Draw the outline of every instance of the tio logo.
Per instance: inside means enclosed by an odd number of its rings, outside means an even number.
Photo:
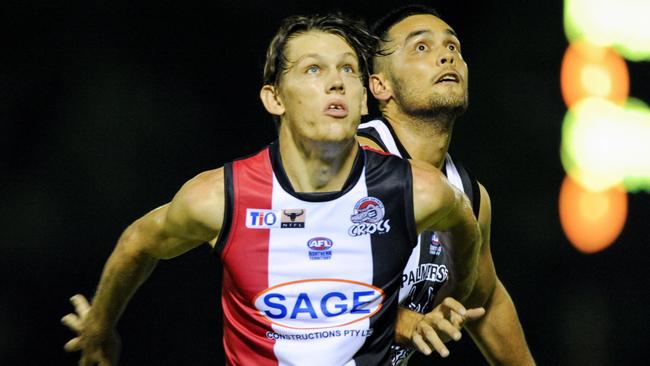
[[[248,208],[246,212],[246,227],[253,229],[265,229],[279,227],[279,219],[278,221],[279,213],[273,210],[253,209]]]

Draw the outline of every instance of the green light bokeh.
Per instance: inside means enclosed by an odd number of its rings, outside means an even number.
[[[567,38],[571,42],[584,38],[594,44],[604,47],[613,47],[625,58],[634,61],[650,60],[650,26],[648,25],[650,17],[650,1],[646,0],[564,0],[564,26]]]
[[[650,109],[641,101],[632,99],[623,107],[599,98],[588,98],[578,103],[566,114],[562,130],[561,161],[568,174],[586,188],[593,190],[602,190],[623,183],[628,190],[635,192],[641,190],[650,191]]]

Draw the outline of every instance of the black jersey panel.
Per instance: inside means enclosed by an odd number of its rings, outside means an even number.
[[[359,365],[380,365],[389,364],[389,350],[384,346],[386,342],[391,343],[394,337],[394,318],[383,313],[395,314],[397,305],[402,271],[413,248],[417,243],[417,235],[412,204],[413,199],[411,170],[409,162],[392,155],[385,155],[370,151],[366,151],[366,183],[368,191],[368,196],[378,200],[383,204],[384,212],[383,216],[379,222],[385,229],[388,225],[391,229],[384,233],[376,233],[371,235],[373,266],[373,284],[388,284],[385,291],[391,297],[385,301],[386,306],[370,318],[370,326],[374,331],[373,337],[367,340],[355,361]],[[404,258],[396,262],[395,258]],[[408,241],[403,240],[408,237]]]
[[[379,135],[379,134],[375,128],[370,127],[368,128],[359,128],[357,131],[357,135],[360,136],[367,138],[379,145],[382,150],[388,152],[388,149],[383,142],[383,141]]]
[[[226,163],[223,168],[224,178],[224,214],[220,232],[212,252],[217,255],[221,254],[230,234],[232,223],[232,213],[234,205],[233,176],[232,167],[232,163]]]

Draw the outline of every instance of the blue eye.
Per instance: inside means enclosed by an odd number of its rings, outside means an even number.
[[[308,67],[306,71],[309,74],[316,74],[321,69],[317,66],[315,65],[311,65],[313,66]]]
[[[342,67],[343,72],[348,73],[352,73],[354,72],[354,68],[353,67],[349,65],[346,65]]]

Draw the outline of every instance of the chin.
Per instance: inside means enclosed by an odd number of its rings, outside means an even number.
[[[348,118],[336,120],[334,123],[330,122],[320,130],[320,135],[326,139],[334,141],[343,140],[347,139],[352,138],[356,135],[356,130],[358,126],[358,123],[354,123]]]
[[[344,143],[348,141],[353,140],[356,133],[354,130],[352,133],[348,132],[340,132],[327,134],[320,139],[320,141],[330,143]]]
[[[440,95],[436,95],[430,100],[430,104],[433,109],[446,109],[453,110],[462,109],[466,109],[468,99],[466,93],[449,93],[451,94]]]
[[[345,130],[338,129],[334,130],[324,131],[313,138],[313,141],[319,143],[337,145],[344,145],[355,139],[356,131],[355,129],[349,130]]]

